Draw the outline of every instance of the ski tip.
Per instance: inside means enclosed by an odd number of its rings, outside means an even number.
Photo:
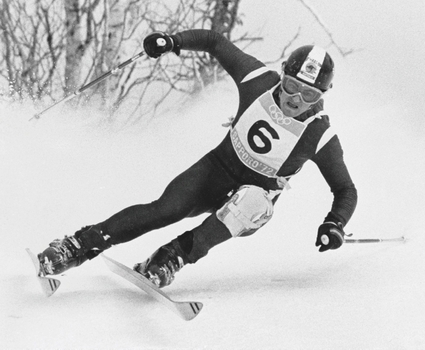
[[[186,321],[189,321],[195,318],[201,311],[204,305],[200,302],[176,302],[179,313],[178,313],[181,318]]]
[[[192,320],[194,318],[199,314],[203,307],[203,304],[200,302],[191,302],[190,304],[192,308],[193,312],[193,317],[192,317],[187,320]]]
[[[45,277],[38,277],[39,279],[40,284],[42,288],[43,293],[48,297],[49,297],[55,293],[56,291],[60,286],[61,282],[58,280],[53,278]]]

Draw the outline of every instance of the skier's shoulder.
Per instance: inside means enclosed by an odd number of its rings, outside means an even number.
[[[329,116],[325,111],[321,111],[321,112],[316,114],[314,122],[311,124],[315,127],[315,131],[318,133],[322,133],[326,132],[326,131],[335,133],[335,131],[331,124],[331,121]]]
[[[321,129],[324,130],[331,128],[331,124],[329,115],[324,109],[324,100],[320,99],[316,104],[312,106],[310,110],[306,113],[308,117],[314,116],[314,121],[312,124]]]
[[[339,148],[339,141],[335,129],[331,125],[331,121],[329,115],[323,108],[323,100],[312,109],[311,113],[314,117],[313,123],[310,123],[309,128],[314,135],[313,139],[317,140],[316,154],[326,145],[330,146],[331,148],[335,147]]]

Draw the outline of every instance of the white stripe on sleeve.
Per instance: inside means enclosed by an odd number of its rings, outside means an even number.
[[[251,72],[245,76],[241,83],[244,83],[255,78],[268,71],[271,71],[271,69],[266,67],[261,67]]]
[[[324,147],[336,133],[335,132],[330,126],[323,134],[317,146],[316,151],[316,155],[320,150],[320,149]]]

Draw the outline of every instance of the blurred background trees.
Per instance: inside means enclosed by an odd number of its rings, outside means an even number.
[[[152,31],[163,31],[169,33],[195,28],[212,29],[222,34],[242,48],[262,38],[252,37],[247,32],[234,39],[233,34],[236,28],[242,25],[239,9],[240,0],[40,0],[0,0],[0,44],[2,48],[0,59],[0,94],[5,98],[16,100],[30,99],[43,107],[64,96],[71,94],[79,88],[141,51],[143,38]],[[169,54],[158,60],[152,60],[145,56],[72,100],[73,104],[97,106],[112,121],[115,113],[123,105],[131,106],[126,112],[130,121],[136,122],[148,114],[153,115],[159,105],[175,91],[185,94],[192,94],[221,79],[225,74],[214,58],[203,52],[183,51],[179,58]]]
[[[77,89],[143,49],[142,40],[148,33],[159,30],[171,33],[192,28],[214,29],[230,39],[233,29],[242,23],[238,11],[239,0],[226,1],[200,0],[181,0],[177,1],[157,0],[153,1],[139,0],[14,0],[1,0],[0,11],[1,44],[3,48],[0,59],[1,94],[13,100],[30,99],[37,103],[43,101],[48,104],[53,100],[72,93]],[[179,59],[150,60],[145,57],[89,90],[73,103],[85,104],[89,102],[108,111],[111,116],[129,96],[137,101],[137,108],[133,112],[140,116],[151,112],[174,90],[192,93],[217,80],[222,76],[221,67],[208,54],[183,52]],[[143,108],[145,99],[149,99],[149,108]]]

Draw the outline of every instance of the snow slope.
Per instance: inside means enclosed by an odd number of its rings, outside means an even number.
[[[235,112],[237,98],[232,83],[218,85],[184,107],[162,115],[148,124],[126,129],[99,124],[101,117],[92,111],[70,112],[60,108],[37,121],[27,122],[34,112],[30,105],[0,105],[0,233],[1,294],[0,301],[0,344],[2,349],[398,349],[425,349],[425,269],[424,206],[424,131],[422,99],[414,99],[403,83],[396,98],[384,98],[378,93],[388,87],[379,76],[366,82],[357,77],[368,51],[338,62],[340,73],[337,87],[327,100],[326,106],[344,147],[346,161],[359,191],[359,206],[347,228],[356,238],[408,236],[406,244],[347,244],[334,252],[318,253],[314,245],[317,227],[330,208],[332,197],[325,182],[314,165],[309,164],[291,181],[292,189],[282,196],[276,206],[275,218],[252,237],[236,239],[213,249],[205,259],[184,268],[167,291],[174,300],[196,300],[204,303],[204,309],[194,321],[184,322],[130,284],[110,272],[99,258],[67,273],[58,292],[48,300],[42,295],[33,274],[33,267],[25,251],[26,246],[39,253],[53,239],[74,232],[82,226],[102,221],[125,206],[154,200],[169,181],[217,144],[227,131],[219,125]],[[186,220],[111,249],[106,253],[129,266],[146,258],[158,247],[201,221],[204,217]],[[406,64],[405,74],[412,72]]]
[[[46,300],[33,276],[33,267],[23,248],[30,247],[38,253],[54,238],[73,233],[80,226],[101,221],[125,206],[154,199],[171,179],[221,140],[226,130],[219,125],[231,111],[229,106],[235,103],[231,85],[218,87],[187,110],[182,110],[172,118],[164,116],[146,126],[123,130],[100,128],[80,114],[50,115],[34,123],[26,121],[33,111],[29,107],[3,106],[4,116],[1,126],[1,261],[3,268],[1,274],[1,342],[4,349],[201,349],[425,349],[425,272],[423,226],[423,182],[418,160],[423,148],[423,141],[387,125],[379,139],[374,136],[374,129],[381,123],[371,117],[365,129],[363,123],[349,121],[340,127],[346,146],[346,157],[359,191],[360,198],[358,210],[347,228],[359,238],[408,236],[411,240],[405,244],[346,245],[337,251],[319,254],[314,246],[316,228],[330,207],[331,195],[314,166],[308,165],[292,182],[293,189],[284,194],[277,205],[275,217],[265,228],[252,237],[236,239],[214,249],[208,257],[182,270],[168,292],[175,300],[195,300],[204,302],[204,309],[194,321],[184,322],[129,284],[110,273],[99,258],[67,273],[57,294]],[[144,259],[159,246],[203,219],[198,218],[184,221],[110,250],[109,255],[129,265]],[[228,99],[217,105],[215,100],[224,96]],[[201,105],[212,106],[201,114]],[[393,142],[394,137],[401,138],[402,143]],[[374,111],[376,117],[387,112]],[[362,143],[357,140],[361,131]]]

